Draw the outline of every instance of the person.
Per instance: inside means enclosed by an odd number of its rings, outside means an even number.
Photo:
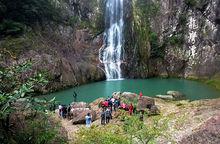
[[[62,105],[61,113],[61,117],[64,118],[66,118],[67,110],[66,106],[64,105]]]
[[[113,103],[115,102],[115,98],[113,96],[111,99],[112,104]]]
[[[67,108],[66,104],[65,106],[64,104],[64,118],[67,118],[67,112],[68,114]]]
[[[133,112],[133,108],[134,108],[132,104],[132,102],[129,107],[129,113],[131,116]]]
[[[111,118],[111,112],[109,108],[107,108],[106,111],[106,124],[109,123],[109,122]]]
[[[61,103],[58,107],[59,111],[59,116],[62,117],[62,107]]]
[[[142,98],[143,94],[141,91],[139,94],[139,98]]]
[[[112,99],[108,96],[109,97],[105,100],[109,101]]]
[[[108,102],[108,106],[110,107],[110,111],[112,112],[112,108],[113,104],[111,100],[111,98]]]
[[[119,108],[121,105],[121,100],[120,97],[117,101],[117,104]]]
[[[86,127],[90,127],[92,122],[92,119],[90,113],[87,113],[86,118],[85,116],[86,122]]]
[[[67,108],[67,116],[69,120],[71,116],[71,105],[69,104]]]
[[[77,102],[77,94],[74,90],[73,99],[74,97],[74,102]]]
[[[104,125],[105,125],[106,119],[106,113],[103,107],[101,114],[101,124]]]
[[[104,107],[108,107],[109,106],[108,101],[104,101]]]
[[[120,107],[121,108],[125,110],[126,110],[126,104],[124,103],[122,103]]]
[[[116,98],[113,104],[113,108],[116,113],[116,109],[118,108],[118,100]]]

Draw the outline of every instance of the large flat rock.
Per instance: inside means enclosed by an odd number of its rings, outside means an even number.
[[[190,135],[186,137],[183,138],[180,143],[183,144],[220,144],[220,112],[219,114],[214,116],[209,119],[197,129]]]
[[[142,97],[138,99],[137,107],[137,111],[144,110],[146,110],[147,108],[150,109],[154,104],[155,106],[155,100],[153,98],[145,96],[142,96]]]
[[[86,109],[81,110],[80,108],[80,110],[76,109],[72,111],[73,115],[72,124],[85,124],[85,116],[89,113],[90,113],[92,117],[92,121],[95,121],[97,117],[96,116],[96,112],[92,110]]]

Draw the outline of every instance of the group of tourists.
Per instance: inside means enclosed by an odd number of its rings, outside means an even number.
[[[59,112],[59,116],[63,118],[66,118],[70,115],[71,107],[70,105],[66,106],[67,105],[60,105],[58,106]]]
[[[123,109],[130,112],[128,113],[131,115],[132,115],[134,110],[134,108],[131,102],[130,105],[123,103],[122,104],[120,98],[116,99],[118,98],[110,97],[112,98],[107,98],[106,100],[101,102],[100,104],[102,108],[101,117],[101,124],[104,125],[109,123],[110,119],[112,119],[112,113],[113,109],[115,111],[118,109]]]
[[[104,125],[109,123],[112,118],[112,112],[115,111],[116,113],[117,109],[123,109],[129,112],[130,115],[132,115],[134,111],[134,107],[132,103],[129,104],[123,103],[122,104],[120,98],[116,98],[112,97],[110,98],[108,98],[101,102],[100,101],[100,105],[99,105],[102,109],[100,116],[101,118],[101,124]],[[65,106],[67,105],[59,105],[59,116],[63,118],[69,118],[69,116],[71,112],[71,105]],[[86,113],[88,114],[85,117],[86,127],[90,127],[92,122],[92,117],[90,113]],[[141,120],[143,120],[143,114],[142,112],[140,119]],[[140,99],[143,95],[141,91],[139,95],[140,97]],[[75,98],[77,94],[75,92],[74,94]]]
[[[106,100],[101,102],[100,105],[103,109],[106,108],[104,109],[109,108],[112,113],[112,110],[116,111],[120,106],[121,105],[120,98],[118,99],[111,97],[112,98],[107,98]]]

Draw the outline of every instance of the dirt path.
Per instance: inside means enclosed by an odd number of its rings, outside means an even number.
[[[58,116],[58,112],[56,112],[56,118],[60,120],[61,122],[61,126],[66,130],[70,144],[73,141],[75,133],[81,128],[86,127],[85,124],[81,124],[73,125],[71,121],[71,120],[61,118]],[[115,117],[116,115],[114,111],[113,113],[113,117],[110,121],[109,124],[115,124],[122,123],[116,118]],[[101,125],[100,121],[101,121],[99,117],[98,119],[97,119],[91,123],[93,124],[92,125],[102,126]]]

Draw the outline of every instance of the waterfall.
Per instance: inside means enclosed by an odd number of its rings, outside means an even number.
[[[123,29],[124,25],[123,16],[123,1],[125,0],[108,0],[106,1],[105,20],[105,25],[104,42],[104,46],[100,49],[99,54],[100,61],[104,64],[104,67],[106,75],[107,80],[114,79],[120,79],[122,78],[121,69],[121,64],[123,60],[123,47],[122,49],[123,43]]]

